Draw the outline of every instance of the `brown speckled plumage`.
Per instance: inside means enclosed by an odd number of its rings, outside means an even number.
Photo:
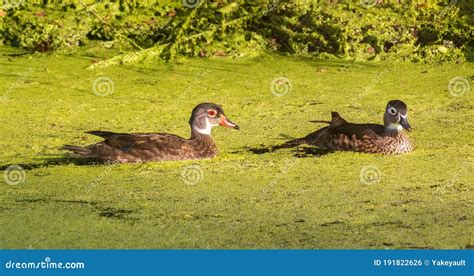
[[[284,147],[295,146],[301,144],[307,144],[316,146],[323,149],[342,151],[350,151],[371,153],[392,154],[398,154],[410,152],[414,149],[414,145],[402,128],[410,130],[407,119],[407,108],[405,104],[398,100],[388,102],[384,118],[384,125],[370,124],[356,124],[350,123],[345,120],[336,112],[332,112],[332,120],[327,122],[329,126],[320,129],[302,138],[290,141],[285,143]],[[314,121],[318,123],[324,121]]]
[[[211,128],[218,125],[239,129],[239,127],[226,118],[224,113],[221,107],[215,104],[208,103],[204,103],[195,107],[191,116],[190,122],[191,128],[191,137],[187,139],[174,135],[165,133],[137,133],[127,134],[102,131],[91,131],[87,133],[102,137],[104,141],[84,147],[66,145],[62,149],[69,150],[82,157],[96,159],[109,163],[114,162],[125,163],[159,161],[186,160],[203,159],[213,157],[219,152],[210,133]]]

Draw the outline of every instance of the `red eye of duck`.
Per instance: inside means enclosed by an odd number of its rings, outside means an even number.
[[[208,115],[212,117],[215,117],[217,115],[217,111],[215,110],[210,109],[210,110],[207,111]]]

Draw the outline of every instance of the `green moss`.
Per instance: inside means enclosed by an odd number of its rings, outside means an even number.
[[[340,3],[336,5],[327,5],[314,1],[203,1],[197,6],[192,8],[184,6],[178,1],[158,4],[154,2],[135,4],[97,2],[78,6],[62,3],[43,5],[24,3],[14,8],[7,8],[0,20],[0,43],[31,51],[45,52],[71,50],[97,41],[107,41],[107,48],[114,48],[120,51],[120,55],[99,65],[106,66],[120,63],[133,64],[139,61],[178,60],[182,57],[209,57],[213,56],[250,57],[264,55],[266,51],[277,51],[281,53],[317,57],[331,56],[359,60],[391,60],[420,61],[430,63],[471,61],[474,29],[467,12],[473,4],[437,1],[427,5],[419,5],[409,2],[402,4],[382,4],[367,8],[360,3]]]
[[[473,208],[472,138],[473,134],[472,90],[461,97],[453,97],[448,90],[448,81],[457,76],[465,76],[472,87],[473,64],[422,65],[389,63],[354,63],[332,59],[324,60],[270,56],[254,59],[195,59],[179,64],[110,67],[96,71],[84,69],[99,57],[90,57],[91,51],[83,55],[40,55],[12,57],[12,49],[0,48],[0,88],[6,95],[0,105],[0,167],[4,169],[12,164],[19,164],[25,168],[26,180],[17,186],[6,185],[0,175],[0,228],[2,248],[316,248],[472,248]],[[96,129],[129,132],[163,131],[189,136],[187,121],[193,105],[205,101],[221,103],[230,118],[241,126],[240,131],[219,128],[213,132],[222,153],[212,160],[104,166],[72,163],[58,148],[64,144],[85,145],[99,140],[83,132]],[[265,153],[265,148],[283,142],[283,136],[300,137],[321,126],[307,122],[316,119],[328,119],[331,111],[336,110],[351,121],[381,123],[386,101],[400,98],[408,104],[410,122],[414,128],[411,137],[416,141],[417,149],[413,153],[397,156],[386,156],[351,153],[334,153],[322,155],[312,148],[291,149]],[[108,76],[115,84],[114,93],[102,98],[92,92],[93,81],[100,76]],[[271,80],[281,76],[287,77],[292,83],[292,91],[280,98],[270,92]],[[372,185],[362,184],[359,178],[361,169],[368,165],[376,166],[380,172],[380,182]],[[202,180],[194,185],[186,185],[182,179],[183,169],[195,163],[202,171]]]

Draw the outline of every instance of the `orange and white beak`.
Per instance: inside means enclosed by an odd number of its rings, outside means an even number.
[[[240,128],[240,127],[229,120],[226,116],[222,115],[220,117],[221,119],[219,123],[219,125],[224,127],[233,128],[237,130],[241,129]]]

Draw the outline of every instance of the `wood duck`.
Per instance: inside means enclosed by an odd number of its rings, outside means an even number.
[[[302,144],[307,144],[316,146],[323,149],[342,151],[350,151],[371,153],[392,154],[398,154],[410,152],[415,147],[403,129],[410,131],[411,129],[407,119],[407,105],[403,102],[399,100],[392,100],[387,104],[384,116],[384,125],[372,124],[358,124],[350,123],[345,120],[336,112],[332,112],[332,121],[311,121],[318,123],[326,123],[330,125],[320,129],[310,134],[305,137],[286,142],[282,147],[290,147]]]
[[[191,137],[187,139],[172,134],[162,133],[133,133],[129,134],[108,132],[104,131],[95,131],[85,132],[104,138],[104,141],[84,147],[69,145],[65,145],[62,149],[71,151],[81,157],[95,159],[108,163],[114,162],[123,163],[177,160],[185,160],[210,158],[216,155],[218,151],[211,134],[212,127],[219,126],[233,128],[238,130],[239,126],[230,121],[225,115],[223,110],[219,105],[211,103],[201,103],[193,109],[189,123],[191,127]]]

